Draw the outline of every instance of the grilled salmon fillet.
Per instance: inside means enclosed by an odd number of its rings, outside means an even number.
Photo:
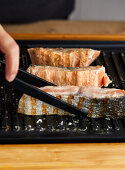
[[[34,75],[44,79],[58,86],[74,85],[77,86],[93,86],[100,87],[104,86],[107,87],[111,82],[111,81],[105,72],[105,67],[101,66],[93,66],[78,68],[62,68],[50,66],[31,66],[26,70],[30,73]]]
[[[95,50],[91,49],[81,48],[32,48],[28,49],[29,54],[32,62],[32,64],[37,65],[44,65],[62,67],[81,67],[88,66],[99,56],[100,52],[100,51]]]
[[[123,90],[112,88],[113,89],[107,88],[92,87],[66,86],[62,86],[58,87],[54,86],[47,86],[40,88],[40,89],[70,104],[75,106],[87,113],[89,117],[91,117],[95,118],[102,117],[121,118],[125,116],[125,91]],[[60,115],[69,115],[69,113],[50,105],[46,103],[24,94],[21,98],[19,102],[18,108],[18,112],[23,114],[30,115],[44,115],[42,114],[49,115],[57,114]]]

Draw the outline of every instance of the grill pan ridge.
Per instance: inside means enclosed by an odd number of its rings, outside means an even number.
[[[39,116],[32,116],[24,115],[17,113],[18,102],[22,94],[18,91],[3,85],[2,81],[2,77],[0,77],[0,143],[41,143],[64,142],[125,142],[125,118],[115,120],[108,118],[101,118],[95,119],[91,118],[83,119],[81,115],[80,117],[74,116],[59,116],[55,115],[45,116],[46,115]],[[110,78],[113,82],[109,87],[114,88],[112,87],[118,88],[125,89],[125,42],[118,42],[84,41],[33,41],[21,40],[17,41],[20,46],[21,50],[20,61],[20,68],[25,70],[31,63],[29,56],[27,52],[27,48],[39,46],[46,47],[72,47],[76,48],[78,47],[98,49],[102,51],[99,58],[91,65],[102,65],[106,67],[106,71]]]

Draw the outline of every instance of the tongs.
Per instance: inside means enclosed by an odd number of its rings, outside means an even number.
[[[84,112],[76,107],[65,102],[43,91],[38,88],[37,87],[52,86],[56,86],[56,85],[49,82],[45,80],[35,76],[27,72],[20,69],[19,69],[18,73],[16,77],[13,82],[8,82],[5,78],[5,62],[4,62],[0,60],[1,65],[0,70],[0,77],[2,77],[3,81],[4,84],[20,91],[24,93],[37,99],[47,103],[58,108],[75,115],[81,116],[81,114],[83,118],[85,118],[87,117],[87,113]],[[35,85],[36,87],[34,87]]]

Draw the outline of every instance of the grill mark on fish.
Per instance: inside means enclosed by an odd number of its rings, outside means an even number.
[[[107,99],[101,99],[103,100],[99,103],[101,103],[100,110],[101,113],[106,113],[105,114],[107,113],[107,107],[105,107],[109,105],[109,100]],[[102,116],[100,113],[100,117],[105,116],[104,114]]]
[[[31,98],[31,105],[32,115],[36,115],[36,99],[32,97]]]
[[[85,97],[79,97],[79,99],[77,107],[80,109],[82,109],[83,104],[85,99]]]
[[[44,114],[48,115],[47,108],[48,107],[47,104],[46,105],[43,101],[42,106],[42,114]]]
[[[53,107],[53,114],[58,114],[59,110],[59,108],[55,107]],[[56,98],[61,99],[62,99],[62,96],[60,95],[56,95]]]
[[[74,99],[74,97],[75,96],[71,95],[67,97],[67,102],[72,105],[72,99]]]
[[[95,103],[93,102],[97,101],[92,99],[90,101],[88,113],[88,116],[91,117],[93,116],[94,112]]]
[[[106,89],[96,88],[87,88],[83,87],[71,86],[65,87],[67,86],[61,87],[49,87],[45,86],[47,87],[41,88],[42,90],[47,92],[47,88],[50,93],[51,94],[64,101],[69,103],[69,104],[77,106],[78,108],[83,110],[83,112],[87,113],[89,117],[97,118],[100,117],[121,118],[125,116],[125,91],[117,89],[110,89],[104,88]],[[20,100],[18,108],[18,111],[24,114],[33,115],[35,114],[35,107],[36,103],[38,103],[37,98],[35,103],[35,99],[32,98],[24,94],[22,98]],[[69,113],[57,108],[43,102],[42,101],[42,106],[37,106],[39,107],[43,107],[39,109],[39,112],[36,112],[36,114],[46,114],[46,115],[50,114],[69,115],[71,115]],[[95,98],[93,93],[99,94],[99,98]],[[25,103],[25,107],[26,108],[22,109],[23,105],[23,101]],[[90,92],[88,94],[87,91],[89,89]],[[71,89],[70,93],[67,93],[69,89],[70,91]],[[103,94],[107,94],[105,95],[103,97]],[[55,93],[54,91],[55,88]],[[62,92],[64,91],[65,93]],[[54,94],[57,93],[56,95]],[[40,112],[41,109],[41,113]]]
[[[58,114],[59,109],[55,107],[53,107],[53,114]]]

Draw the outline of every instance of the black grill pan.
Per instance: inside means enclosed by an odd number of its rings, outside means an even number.
[[[2,81],[2,77],[0,77],[0,143],[51,143],[62,142],[60,143],[69,142],[125,142],[125,118],[119,119],[117,120],[101,118],[95,119],[90,118],[84,119],[82,118],[84,117],[60,116],[55,115],[51,116],[34,116],[20,115],[17,111],[18,102],[22,94],[18,91],[3,85]],[[113,82],[109,87],[113,87],[118,88],[125,89],[125,42],[111,41],[105,42],[107,41],[32,41],[22,40],[17,42],[19,45],[21,50],[20,61],[20,68],[25,70],[31,63],[29,56],[27,52],[27,48],[34,47],[50,47],[52,48],[57,47],[78,48],[78,47],[98,49],[102,51],[100,57],[91,65],[103,65],[106,67],[106,71]]]

